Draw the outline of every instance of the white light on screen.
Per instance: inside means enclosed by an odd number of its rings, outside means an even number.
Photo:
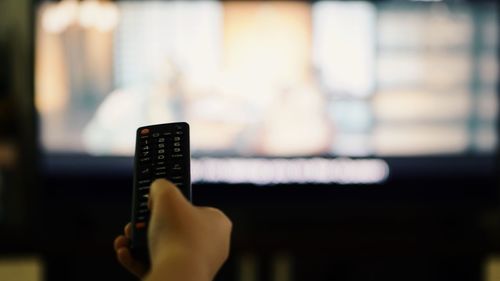
[[[295,183],[318,183],[323,184],[327,183],[348,184],[371,184],[380,183],[386,180],[389,175],[389,166],[384,160],[378,159],[359,159],[339,158],[335,159],[317,158],[270,159],[220,158],[198,158],[191,161],[191,175],[193,182],[232,183],[252,183],[260,185]]]
[[[375,45],[374,37],[376,14],[376,10],[373,4],[364,2],[333,2],[321,1],[313,5],[313,46],[314,64],[320,71],[323,82],[332,92],[364,97],[370,94],[374,86],[373,74]]]
[[[440,48],[454,48],[465,49],[470,47],[470,42],[472,42],[473,30],[472,20],[469,14],[464,10],[458,9],[450,11],[442,6],[438,7],[442,9],[431,9],[427,10],[421,9],[383,9],[379,11],[377,22],[378,29],[377,34],[378,44],[380,48],[411,48],[415,46],[422,46],[427,48],[427,50],[436,50]]]
[[[79,2],[75,0],[64,0],[56,4],[52,3],[47,3],[42,5],[42,12],[41,23],[44,30],[50,33],[61,33],[63,32],[72,25],[78,24],[85,29],[94,28],[102,32],[110,32],[115,28],[119,20],[119,13],[115,3],[101,2],[94,0],[88,0]]]
[[[115,39],[115,83],[117,87],[125,88],[141,86],[161,82],[178,72],[182,72],[189,77],[202,74],[209,77],[218,68],[220,60],[220,45],[222,18],[221,4],[216,1],[122,1],[117,4],[122,18],[118,24]]]
[[[472,105],[470,94],[466,91],[444,92],[445,93],[420,90],[396,90],[390,91],[380,91],[373,99],[373,109],[374,115],[379,121],[388,123],[407,122],[421,123],[424,122],[432,123],[443,122],[461,122],[467,118],[470,114]]]
[[[118,22],[119,18],[119,14],[118,9],[114,3],[102,2],[94,1],[86,0],[88,1],[83,1],[80,5],[79,22],[82,27],[89,28],[93,27],[102,32],[108,32],[113,30],[116,26]]]
[[[78,16],[78,12],[79,6],[78,2],[74,0],[66,0],[60,2],[56,4],[52,3],[48,3],[42,6],[41,11],[41,24],[45,31],[52,33],[61,33],[73,23]]]
[[[436,154],[457,154],[465,151],[469,143],[469,132],[467,127],[460,123],[445,123],[424,124],[426,123],[407,124],[403,126],[395,124],[389,124],[381,125],[374,129],[373,136],[374,151],[376,155],[397,156],[429,155]]]

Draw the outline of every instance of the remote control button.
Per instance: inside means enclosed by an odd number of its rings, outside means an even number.
[[[182,168],[181,164],[175,163],[174,165],[173,163],[172,170],[174,170],[178,171],[182,170]]]
[[[148,185],[152,182],[151,181],[150,179],[146,179],[142,180],[139,180],[138,183],[140,185]]]
[[[164,143],[166,139],[163,137],[159,138],[158,139],[158,143]]]
[[[156,146],[161,149],[165,148],[165,144],[164,143],[160,143]]]
[[[159,137],[160,135],[160,133],[154,133],[151,135],[155,138]]]
[[[181,158],[185,155],[181,154],[173,154],[172,153],[171,158]]]
[[[140,132],[141,135],[146,135],[150,133],[150,130],[147,128],[143,128]]]
[[[149,190],[150,188],[150,186],[148,185],[146,186],[142,186],[138,187],[139,192],[140,191]]]
[[[181,139],[182,138],[177,136],[172,139],[175,141],[180,141]]]
[[[151,161],[151,158],[149,157],[141,157],[143,158],[139,158],[139,162],[141,163],[145,163]]]
[[[160,149],[156,152],[159,154],[164,154],[165,153],[165,149]]]
[[[167,175],[168,174],[164,171],[159,171],[161,172],[157,172],[156,171],[155,176],[159,177],[163,177]]]
[[[142,168],[139,170],[139,174],[141,177],[144,176],[148,176],[150,174],[151,170],[148,166],[147,168]]]
[[[146,223],[144,222],[139,222],[135,224],[136,229],[141,229],[146,227]]]

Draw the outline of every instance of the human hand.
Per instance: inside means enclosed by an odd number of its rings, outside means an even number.
[[[145,275],[147,271],[146,266],[139,261],[135,260],[132,256],[129,248],[131,236],[132,228],[131,230],[132,225],[129,222],[124,228],[124,234],[117,237],[114,241],[114,248],[116,253],[117,259],[122,266],[130,272],[139,278],[142,279]]]
[[[148,239],[151,263],[151,271],[147,274],[144,265],[133,259],[127,246],[130,239],[130,223],[125,228],[125,233],[115,239],[115,248],[119,262],[127,269],[135,275],[148,280],[159,280],[166,277],[172,280],[212,280],[217,272],[228,257],[230,237],[232,225],[230,221],[220,210],[207,207],[196,207],[191,204],[172,183],[165,180],[156,180],[151,186],[149,206],[151,211],[151,215],[148,232]]]

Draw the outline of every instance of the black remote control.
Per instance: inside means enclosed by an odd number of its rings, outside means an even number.
[[[136,137],[136,144],[134,164],[133,194],[132,215],[132,228],[130,249],[134,258],[149,266],[149,256],[147,238],[147,232],[149,219],[148,198],[151,183],[156,179],[160,178],[164,178],[175,184],[181,191],[187,199],[191,201],[190,158],[189,131],[189,125],[184,122],[178,122],[141,127],[137,130]]]

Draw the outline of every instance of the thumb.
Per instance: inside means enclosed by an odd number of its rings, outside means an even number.
[[[165,179],[157,179],[151,184],[149,199],[148,203],[152,218],[153,217],[160,217],[169,221],[176,217],[179,212],[186,212],[190,204],[177,187],[169,181]]]

